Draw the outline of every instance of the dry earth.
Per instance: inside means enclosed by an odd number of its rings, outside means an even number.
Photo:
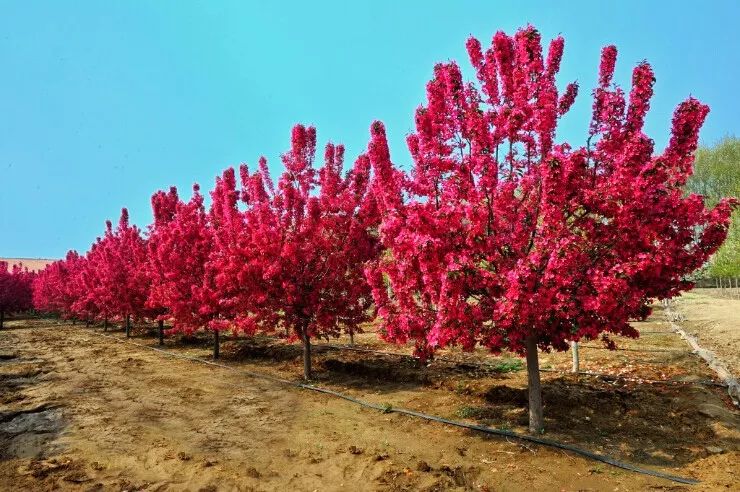
[[[723,360],[732,374],[736,377],[740,377],[740,300],[720,297],[712,294],[715,289],[697,289],[684,295],[676,301],[676,306],[685,318],[680,324],[689,333],[697,337],[701,346],[715,352],[718,357]]]
[[[646,467],[702,480],[698,486],[687,486],[614,468],[560,451],[362,408],[337,398],[283,386],[239,372],[178,359],[126,342],[122,334],[40,320],[12,321],[0,335],[0,490],[189,490],[194,491],[269,490],[737,490],[740,455],[740,415],[720,388],[707,383],[714,375],[668,327],[659,312],[648,322],[635,325],[645,334],[640,340],[620,341],[620,351],[603,350],[596,342],[585,343],[581,351],[583,369],[633,378],[620,380],[562,374],[569,365],[569,354],[543,354],[547,436]],[[524,432],[526,423],[526,375],[514,358],[448,351],[442,359],[424,367],[412,358],[316,347],[317,384],[377,403]],[[232,337],[222,344],[223,362],[231,367],[296,379],[300,371],[300,347],[269,339],[246,340]],[[208,357],[208,337],[194,340],[167,339],[167,352]],[[359,348],[406,351],[379,343],[372,332],[357,336]],[[146,327],[140,327],[131,341],[150,347],[156,343]],[[645,383],[644,379],[670,380],[676,384]],[[689,314],[692,300],[686,297],[682,308]]]

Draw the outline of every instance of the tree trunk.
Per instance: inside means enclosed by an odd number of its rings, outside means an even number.
[[[219,330],[214,330],[214,337],[213,358],[218,360],[219,356],[220,343],[219,336]]]
[[[129,338],[130,338],[131,325],[130,316],[131,315],[127,314],[125,320],[125,325],[126,337]]]
[[[76,319],[74,316],[72,319],[72,325],[75,326],[76,324]]]
[[[108,328],[108,319],[106,316],[104,319],[104,323],[103,328],[104,326],[104,332],[107,332]]]
[[[90,324],[90,322],[89,318],[86,318],[85,323],[85,327],[88,328],[89,328]]]
[[[542,397],[538,356],[537,339],[535,336],[529,336],[526,341],[526,357],[528,377],[529,407],[529,431],[534,434],[542,433],[544,429]]]
[[[350,345],[354,345],[354,329],[350,327],[349,332],[350,341]]]
[[[304,375],[304,379],[308,381],[312,378],[311,357],[311,345],[310,338],[307,332],[308,325],[306,322],[301,329],[301,336],[303,347],[303,355]]]
[[[164,343],[164,332],[163,334],[164,327],[164,323],[163,319],[158,321],[158,326],[159,344],[161,347]]]
[[[571,341],[572,359],[572,373],[578,374],[580,369],[579,362],[579,347],[578,342]]]
[[[3,329],[4,321],[4,317],[5,313],[4,310],[0,309],[0,330]]]

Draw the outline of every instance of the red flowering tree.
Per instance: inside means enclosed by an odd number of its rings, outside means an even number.
[[[64,259],[56,261],[48,265],[36,275],[33,285],[33,302],[36,310],[51,313],[55,313],[64,318],[70,318],[74,316],[73,306],[83,293],[79,289],[78,277],[82,271],[85,258],[80,256],[76,251],[69,251]]]
[[[107,330],[109,321],[119,316],[118,312],[114,310],[114,301],[107,288],[107,283],[102,273],[107,259],[105,253],[107,242],[112,240],[106,238],[112,234],[112,224],[107,220],[106,225],[107,234],[103,238],[98,237],[80,263],[79,267],[71,278],[73,297],[72,295],[71,315],[73,319],[77,317],[88,319],[102,319],[104,323],[104,330]]]
[[[61,296],[60,288],[61,280],[66,272],[64,268],[64,260],[58,260],[46,266],[46,267],[39,272],[34,281],[33,288],[33,302],[35,310],[47,313],[55,313],[61,315],[66,311],[60,298]]]
[[[32,285],[35,274],[29,271],[20,264],[9,267],[8,263],[4,261],[0,261],[0,329],[2,329],[4,323],[5,315],[28,310],[33,307],[32,296]]]
[[[147,243],[148,257],[147,271],[151,282],[145,306],[158,321],[158,336],[160,345],[164,344],[164,323],[168,309],[164,299],[166,291],[164,287],[167,281],[168,263],[160,260],[158,252],[161,242],[160,238],[166,234],[166,229],[174,217],[179,198],[175,187],[171,187],[168,192],[160,190],[152,196],[151,203],[154,221],[149,227]]]
[[[211,261],[219,291],[224,294],[222,305],[237,327],[250,334],[258,331],[271,332],[281,327],[303,342],[304,378],[311,379],[311,338],[338,336],[341,330],[357,330],[359,324],[369,319],[370,293],[363,271],[366,262],[377,255],[378,243],[373,229],[378,219],[374,202],[368,195],[370,164],[366,156],[360,156],[350,171],[343,175],[344,147],[328,144],[325,149],[323,167],[315,169],[316,132],[314,128],[297,125],[293,128],[291,150],[281,157],[286,169],[274,187],[264,158],[260,158],[259,169],[250,174],[245,165],[241,169],[242,193],[235,193],[235,177],[232,169],[226,172],[214,191],[212,212],[216,249]],[[240,197],[247,209],[240,213],[236,203]]]
[[[651,300],[670,297],[693,286],[684,277],[703,264],[724,240],[733,203],[723,200],[712,211],[705,208],[699,195],[683,196],[682,187],[691,172],[699,129],[709,109],[692,97],[679,105],[674,114],[670,142],[663,152],[654,154],[653,141],[642,131],[655,81],[651,67],[644,61],[634,69],[629,96],[612,83],[617,48],[610,46],[603,50],[598,87],[594,91],[593,117],[584,146],[556,142],[557,123],[574,101],[578,86],[572,82],[560,94],[555,82],[565,42],[559,37],[552,41],[544,57],[539,32],[527,26],[511,37],[499,31],[486,51],[474,37],[466,45],[479,83],[465,83],[456,62],[438,64],[427,87],[427,104],[416,111],[416,131],[407,138],[414,165],[409,175],[392,167],[382,123],[373,124],[369,154],[375,173],[373,188],[382,213],[381,239],[388,252],[368,274],[388,341],[415,340],[419,354],[429,355],[438,348],[457,344],[470,351],[477,343],[495,352],[507,349],[526,356],[529,379],[529,426],[532,433],[544,430],[537,350],[568,350],[567,341],[601,337],[611,346],[609,334],[638,337],[628,320],[646,318]]]
[[[97,239],[83,258],[74,251],[69,251],[65,258],[49,265],[41,271],[34,283],[34,302],[37,309],[57,313],[68,319],[103,320],[106,328],[110,319],[125,319],[127,336],[129,336],[131,316],[140,319],[150,314],[145,305],[149,284],[146,243],[137,227],[129,224],[127,210],[123,209],[118,226],[114,229],[111,222],[107,220],[105,234]]]
[[[186,203],[179,199],[175,188],[171,188],[168,193],[160,192],[151,197],[155,220],[148,239],[151,286],[147,302],[147,308],[163,310],[159,320],[170,319],[173,324],[173,330],[185,333],[191,333],[201,328],[211,328],[215,333],[214,357],[218,357],[218,333],[223,325],[211,323],[218,312],[218,299],[213,296],[212,279],[205,267],[212,248],[212,236],[199,187],[195,184],[192,199]]]
[[[113,229],[110,221],[106,222],[106,234],[94,244],[88,256],[88,266],[83,283],[87,289],[87,296],[80,298],[76,308],[108,319],[115,316],[121,316],[125,321],[126,335],[130,337],[131,318],[140,319],[144,317],[149,284],[146,242],[142,237],[139,228],[129,223],[128,212],[124,207],[117,227]]]

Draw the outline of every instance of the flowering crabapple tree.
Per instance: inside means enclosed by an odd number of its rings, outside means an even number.
[[[35,274],[22,266],[22,264],[16,264],[9,268],[8,262],[0,261],[0,330],[4,326],[5,315],[28,310],[33,307],[33,298],[32,285]]]
[[[338,336],[341,330],[357,331],[360,324],[370,319],[371,294],[364,276],[364,266],[378,254],[377,225],[378,218],[374,201],[369,194],[370,163],[366,155],[359,156],[351,170],[343,175],[344,147],[328,143],[325,148],[323,166],[315,169],[316,128],[297,125],[292,130],[291,149],[281,157],[285,168],[276,186],[272,183],[265,158],[260,158],[258,169],[252,173],[243,165],[240,170],[242,193],[235,193],[235,178],[233,170],[227,170],[213,194],[213,219],[216,249],[210,265],[217,271],[216,284],[224,295],[223,306],[232,313],[234,325],[246,333],[271,332],[281,326],[303,343],[304,379],[311,379],[311,338]],[[239,198],[246,208],[242,213],[237,207]]]
[[[48,313],[58,313],[60,316],[69,311],[64,305],[61,293],[61,288],[62,280],[67,274],[64,260],[58,260],[50,264],[40,271],[34,280],[33,287],[33,302],[34,308],[38,311]]]
[[[64,258],[51,263],[37,274],[33,284],[33,296],[34,308],[39,311],[56,314],[65,319],[74,317],[73,305],[83,293],[79,289],[78,277],[83,269],[83,264],[86,260],[75,251],[70,250]]]
[[[159,345],[164,345],[164,324],[167,307],[165,299],[166,291],[164,287],[167,281],[167,263],[159,260],[158,251],[167,227],[174,217],[176,208],[179,198],[175,187],[171,187],[168,192],[158,191],[151,197],[151,203],[154,221],[149,227],[147,242],[148,258],[147,270],[151,282],[145,306],[158,321],[158,331]]]
[[[244,299],[253,284],[244,282],[244,277],[237,277],[239,266],[234,257],[244,258],[247,250],[240,248],[236,239],[246,240],[244,216],[237,205],[242,194],[237,188],[234,168],[227,168],[221,175],[216,177],[215,187],[210,193],[212,201],[207,217],[212,244],[209,256],[204,265],[204,280],[200,294],[211,309],[209,326],[214,332],[214,350],[217,345],[219,333],[229,329],[237,331],[236,320],[240,318],[238,309],[244,309]],[[251,327],[243,327],[242,331],[250,335],[255,334]]]
[[[108,327],[108,321],[118,315],[113,310],[113,301],[107,290],[102,273],[105,260],[105,243],[104,238],[98,237],[84,257],[77,270],[71,277],[71,282],[76,286],[72,289],[76,296],[72,296],[73,300],[70,311],[70,316],[73,320],[78,317],[97,319],[103,319],[105,331]],[[112,227],[111,222],[106,222],[107,230]]]
[[[126,332],[130,336],[130,316],[140,318],[148,314],[144,304],[148,288],[146,243],[137,227],[129,224],[127,210],[123,209],[118,226],[114,230],[111,222],[107,221],[104,237],[98,237],[84,257],[73,251],[68,252],[64,259],[52,263],[39,273],[34,282],[34,306],[40,310],[59,313],[63,318],[92,320],[103,319],[106,330],[109,319],[120,318],[126,320]]]
[[[383,124],[373,123],[369,153],[374,172],[373,189],[382,215],[381,240],[387,251],[367,272],[387,340],[397,342],[415,341],[418,354],[429,357],[436,349],[456,344],[469,351],[479,344],[496,353],[505,349],[527,357],[530,432],[543,432],[544,423],[537,349],[567,351],[569,341],[601,338],[613,348],[609,335],[639,336],[628,321],[648,317],[651,300],[670,297],[693,286],[684,277],[705,262],[724,240],[734,202],[725,200],[709,211],[699,195],[683,196],[682,187],[690,175],[699,131],[709,108],[691,97],[676,107],[668,148],[658,154],[643,128],[653,90],[654,76],[650,65],[644,62],[634,68],[629,96],[612,82],[617,51],[613,45],[603,49],[589,132],[582,145],[556,142],[558,120],[570,109],[579,87],[572,82],[560,93],[555,82],[563,52],[564,38],[554,38],[544,56],[539,32],[529,25],[511,36],[499,31],[485,52],[477,38],[467,40],[467,50],[479,83],[465,83],[456,62],[438,64],[427,87],[427,103],[416,111],[416,131],[406,138],[413,161],[413,171],[407,174],[392,166]]]
[[[114,240],[108,244],[110,248],[108,260],[105,264],[105,273],[109,289],[112,295],[114,309],[126,316],[126,335],[130,337],[131,317],[141,319],[146,315],[145,306],[149,285],[147,270],[148,265],[146,243],[138,227],[129,223],[128,210],[123,208],[118,226],[114,232]]]
[[[184,202],[178,198],[177,190],[173,187],[166,193],[161,191],[152,196],[152,205],[155,219],[148,240],[150,278],[152,282],[147,301],[147,308],[159,311],[161,345],[163,321],[167,319],[172,320],[174,332],[191,333],[206,326],[215,332],[214,359],[219,355],[219,332],[224,326],[212,322],[218,314],[218,298],[213,287],[213,279],[206,267],[212,248],[212,238],[203,198],[197,184],[193,187],[193,196],[189,202]]]
[[[130,224],[127,208],[123,208],[117,227],[113,229],[111,221],[107,221],[105,235],[94,244],[89,253],[87,279],[89,287],[88,295],[80,300],[78,309],[89,309],[103,315],[107,319],[114,316],[121,316],[125,321],[126,336],[130,337],[131,317],[141,319],[145,314],[145,304],[149,285],[146,243],[138,227]]]

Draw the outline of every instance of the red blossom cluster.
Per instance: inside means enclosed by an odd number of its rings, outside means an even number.
[[[2,329],[6,315],[31,309],[33,306],[33,291],[32,287],[35,276],[35,273],[31,272],[21,264],[16,264],[10,267],[8,262],[0,261],[0,329]]]

